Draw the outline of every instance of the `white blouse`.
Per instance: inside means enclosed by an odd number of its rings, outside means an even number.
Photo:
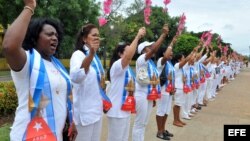
[[[122,102],[124,88],[125,76],[127,70],[128,72],[129,67],[122,68],[121,59],[120,59],[113,63],[113,64],[110,70],[111,87],[110,88],[109,93],[107,93],[107,94],[110,99],[112,103],[112,107],[107,114],[108,117],[125,118],[129,116],[130,116],[131,112],[129,112],[121,110]],[[128,75],[129,79],[128,82],[131,79],[133,79],[131,74],[129,72]],[[126,91],[126,95],[128,94]]]
[[[82,63],[84,59],[86,56],[82,51],[78,50],[73,53],[71,58],[70,61],[70,74],[71,80],[73,83],[73,91],[72,89],[73,94],[74,116],[73,116],[75,124],[78,125],[86,126],[94,123],[98,121],[102,118],[103,112],[103,107],[101,93],[100,95],[99,83],[97,79],[97,75],[95,69],[90,65],[88,72],[85,72],[83,68],[81,68]],[[96,61],[94,57],[93,61]]]

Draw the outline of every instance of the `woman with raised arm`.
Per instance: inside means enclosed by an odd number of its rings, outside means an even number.
[[[160,94],[160,86],[158,82],[159,78],[159,74],[155,64],[151,58],[157,51],[165,39],[169,31],[168,27],[169,26],[165,24],[163,27],[162,33],[158,40],[155,42],[151,42],[145,41],[138,45],[138,53],[141,54],[137,60],[136,63],[136,81],[135,97],[136,101],[136,115],[133,128],[132,135],[132,140],[135,141],[144,141],[144,139],[145,129],[149,119],[150,114],[152,110],[152,107],[155,106],[155,100],[159,98]]]
[[[98,28],[93,24],[85,24],[79,31],[77,35],[75,47],[75,51],[72,55],[70,62],[70,76],[73,83],[74,107],[74,120],[79,133],[76,139],[78,141],[98,141],[100,140],[102,124],[102,117],[103,113],[108,111],[112,105],[104,90],[105,88],[105,74],[104,69],[99,58],[96,53],[100,45],[100,36]]]
[[[160,77],[163,77],[164,75],[164,78],[159,78],[163,81],[160,82],[161,86],[161,97],[158,101],[157,108],[156,117],[157,127],[158,129],[156,137],[157,137],[164,140],[170,140],[169,136],[170,137],[173,137],[173,134],[166,130],[165,129],[165,124],[167,120],[167,118],[171,110],[172,104],[172,96],[175,92],[174,84],[175,80],[175,70],[171,62],[171,60],[173,56],[173,52],[172,50],[173,46],[177,39],[177,36],[175,36],[168,47],[167,48],[163,55],[163,57],[160,57],[157,62],[157,68],[160,74],[161,74]]]
[[[71,125],[70,140],[74,140],[77,133],[72,121],[71,92],[71,83],[67,72],[61,63],[53,55],[57,52],[62,38],[62,30],[60,24],[54,20],[45,18],[37,19],[31,19],[32,16],[36,7],[36,0],[24,0],[25,6],[21,13],[11,25],[6,32],[3,42],[3,50],[11,70],[11,74],[16,88],[18,99],[18,105],[14,122],[10,134],[10,141],[32,140],[39,139],[54,141],[62,141],[63,139],[62,133],[64,128],[68,110],[68,115]]]
[[[175,85],[176,91],[174,96],[175,102],[173,108],[174,118],[173,125],[180,127],[182,127],[187,124],[186,123],[180,120],[180,110],[184,104],[184,96],[187,88],[186,85],[186,70],[185,72],[187,65],[188,67],[187,63],[195,53],[197,51],[198,47],[197,47],[186,57],[182,54],[184,53],[178,53],[174,55],[173,59],[175,71]]]
[[[134,112],[135,105],[133,97],[133,93],[135,88],[134,83],[135,85],[135,78],[133,70],[131,69],[129,65],[135,53],[137,46],[139,40],[145,35],[146,31],[144,27],[139,29],[139,30],[136,36],[131,44],[121,43],[116,47],[111,59],[110,66],[110,72],[109,70],[110,75],[111,87],[108,94],[113,106],[112,107],[107,114],[108,118],[108,141],[128,141],[129,135],[130,122],[130,118],[131,112]]]

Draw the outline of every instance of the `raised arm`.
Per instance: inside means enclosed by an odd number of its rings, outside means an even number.
[[[36,5],[36,0],[24,0],[25,6],[23,10],[13,23],[11,25],[6,32],[4,37],[3,44],[3,52],[6,58],[8,63],[12,70],[18,71],[22,69],[25,64],[27,58],[25,52],[25,51],[22,47],[22,43],[25,37],[28,27],[30,21],[35,9]]]
[[[206,65],[210,62],[212,62],[214,58],[214,52],[210,52],[210,57],[208,58],[204,61],[203,62],[204,65]]]
[[[89,69],[91,63],[93,59],[96,52],[100,46],[100,42],[99,31],[98,32],[95,30],[99,30],[95,28],[91,29],[94,30],[93,33],[89,33],[88,37],[86,37],[91,39],[83,39],[87,41],[84,41],[87,47],[88,45],[89,49],[89,53],[84,59],[82,63],[81,68],[84,68],[85,72],[87,73]]]
[[[124,56],[123,54],[121,62],[122,63],[122,67],[125,68],[128,64],[129,66],[129,64],[133,57],[135,53],[138,43],[139,39],[140,40],[144,35],[145,37],[146,31],[145,27],[141,27],[143,28],[140,28],[136,36],[133,41],[130,45],[129,48],[128,46],[124,52]]]
[[[179,62],[179,68],[182,68],[191,58],[195,56],[196,52],[195,48],[187,57]]]
[[[177,40],[178,36],[174,36],[174,37],[169,45],[164,53],[163,57],[161,61],[161,65],[164,65],[172,53],[173,47],[173,46]]]
[[[203,52],[205,48],[204,45],[198,54],[197,52],[197,58],[201,58]],[[203,45],[200,44],[202,44],[201,40],[198,46],[197,45],[198,49]]]
[[[165,39],[169,31],[168,25],[166,23],[163,27],[161,36],[158,38],[158,39],[153,45],[150,51],[146,54],[146,59],[145,57],[146,60],[150,59],[153,55],[154,54],[156,53],[161,45]]]

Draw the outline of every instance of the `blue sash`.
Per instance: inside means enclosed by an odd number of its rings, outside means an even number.
[[[104,75],[104,70],[100,60],[98,56],[96,55],[95,54],[93,61],[92,59],[91,65],[94,69],[96,72],[97,80],[99,84],[99,87],[100,93],[103,99],[111,103],[111,102],[107,95],[106,96],[104,89],[103,91],[103,87],[102,89],[100,84],[101,80],[101,76]]]
[[[34,107],[30,107],[30,105],[28,105],[31,116],[31,120],[36,117],[37,112],[39,112],[38,110],[42,95],[46,96],[50,102],[46,105],[45,109],[47,117],[42,117],[45,118],[50,129],[56,137],[56,128],[54,116],[54,112],[52,100],[52,96],[50,84],[43,60],[41,56],[35,49],[31,49],[29,52],[30,56],[30,60],[29,58],[30,63],[29,70],[30,84],[29,97],[31,97],[32,98],[28,100],[34,104]],[[55,66],[60,72],[63,77],[66,81],[67,85],[67,105],[70,123],[72,123],[72,102],[70,98],[72,96],[71,93],[71,85],[69,77],[67,72],[63,65],[61,64],[59,60],[58,60],[52,56],[51,59],[52,62]],[[23,137],[23,140],[26,140],[26,136],[27,128]]]
[[[150,79],[150,81],[153,75],[154,74],[155,74],[157,79],[159,78],[159,73],[155,64],[151,59],[149,59],[148,64],[148,75]],[[152,85],[150,84],[148,84],[148,94],[150,94],[152,87]],[[157,84],[157,89],[159,95],[161,92],[160,84]],[[151,71],[151,67],[153,71],[152,73]]]
[[[125,101],[127,96],[127,90],[125,88],[127,85],[129,81],[130,77],[132,77],[134,83],[135,81],[135,75],[133,71],[129,65],[128,68],[125,74],[124,85],[123,94],[122,99],[122,103],[123,105]]]
[[[193,67],[190,67],[190,74],[189,78],[188,85],[189,86],[191,87],[193,74],[194,74],[194,70]]]
[[[171,74],[172,78],[172,85],[174,88],[175,84],[175,69],[171,62],[169,61],[167,61],[165,65],[166,65],[165,69],[166,77],[168,78],[168,76],[169,72],[168,68],[170,68],[171,72],[170,72],[172,75]],[[168,84],[168,79],[166,80],[165,84],[166,88]]]
[[[184,78],[185,76],[186,82],[182,82],[185,83],[187,86],[188,84],[188,78],[186,77],[188,77],[186,73],[182,67],[182,73]]]

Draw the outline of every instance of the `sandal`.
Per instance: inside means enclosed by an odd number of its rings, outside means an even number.
[[[170,138],[163,133],[164,134],[161,134],[157,133],[156,137],[164,140],[170,140]]]
[[[165,130],[164,134],[167,136],[171,137],[175,136],[173,134],[166,130]]]

